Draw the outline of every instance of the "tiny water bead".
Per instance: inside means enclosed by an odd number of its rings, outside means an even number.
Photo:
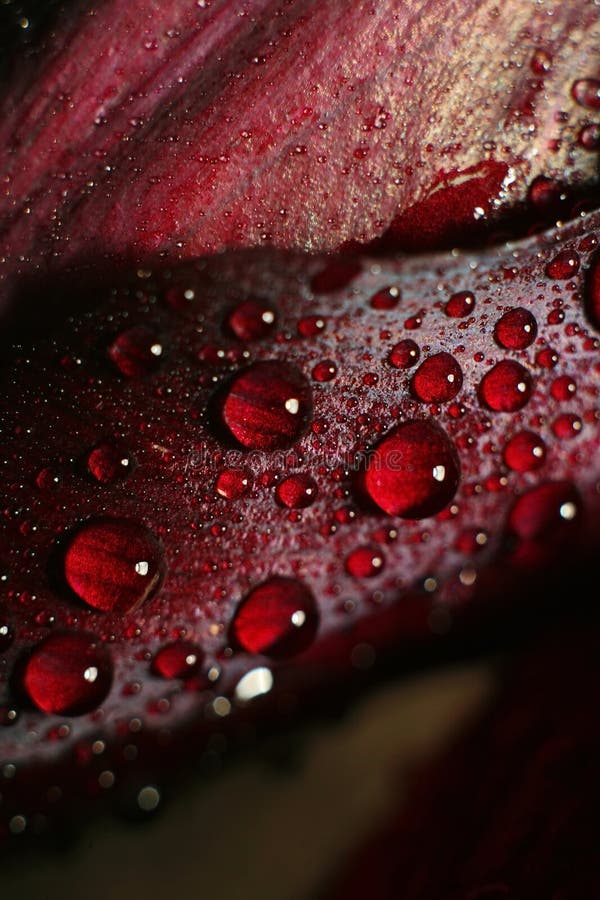
[[[276,361],[257,362],[239,373],[229,384],[221,402],[221,419],[236,442],[249,449],[272,450],[289,447],[302,436],[309,424],[312,413],[312,393],[310,385],[305,376],[296,368],[288,363]]]
[[[546,457],[546,447],[539,435],[529,431],[521,431],[512,436],[507,442],[503,454],[504,461],[507,467],[517,472],[524,472],[533,471],[539,468],[544,464]]]
[[[583,107],[590,109],[600,109],[600,80],[589,78],[577,79],[573,84],[571,90],[572,96],[576,103]]]
[[[494,330],[494,336],[497,343],[507,349],[518,350],[525,349],[533,343],[537,335],[537,322],[533,315],[526,309],[520,307],[508,311],[497,321]]]
[[[68,544],[64,559],[64,572],[67,583],[79,598],[92,607],[103,611],[124,614],[134,611],[156,594],[162,584],[166,570],[164,550],[154,534],[142,524],[125,519],[105,519],[90,522],[75,531]]]
[[[239,499],[249,493],[252,487],[253,481],[252,473],[247,469],[240,467],[230,467],[219,473],[215,487],[217,493],[222,497],[228,500],[234,500]]]
[[[121,333],[109,346],[107,352],[110,359],[124,377],[138,377],[152,373],[159,367],[163,351],[162,343],[157,339],[156,335],[144,326],[135,326]]]
[[[469,291],[461,291],[453,294],[445,304],[444,311],[447,316],[453,318],[463,318],[470,314],[475,308],[475,297],[473,293]]]
[[[196,674],[203,661],[202,651],[192,643],[183,641],[175,641],[160,648],[155,655],[152,661],[151,668],[154,674],[166,679],[186,679]]]
[[[291,509],[296,509],[305,508],[311,505],[318,495],[318,488],[314,479],[309,475],[300,473],[289,476],[278,485],[276,489],[276,498],[281,505]]]
[[[558,280],[566,280],[576,275],[580,267],[580,259],[578,253],[572,250],[563,250],[556,255],[546,266],[546,273],[551,279]]]
[[[428,420],[411,420],[392,429],[375,447],[368,459],[362,478],[363,488],[372,501],[386,513],[412,519],[421,519],[438,513],[454,498],[460,478],[460,467],[455,447],[445,432],[435,422]]]
[[[92,449],[87,457],[86,463],[88,471],[96,481],[102,484],[111,484],[125,479],[132,470],[133,466],[132,457],[121,448],[109,442],[102,442]]]
[[[231,332],[239,339],[243,341],[254,341],[265,337],[271,333],[276,323],[276,314],[274,309],[264,300],[257,298],[250,298],[239,304],[230,314],[227,320],[227,324]]]
[[[532,379],[527,370],[520,364],[511,360],[503,360],[497,364],[485,374],[480,384],[479,391],[482,402],[491,410],[501,412],[511,412],[518,411],[526,405],[532,395]]]
[[[230,636],[235,647],[251,653],[258,653],[273,657],[288,657],[304,651],[313,640],[317,631],[319,619],[317,606],[311,591],[301,582],[293,578],[281,576],[274,576],[252,590],[241,603],[237,610],[231,625]]]
[[[383,570],[385,561],[381,553],[378,549],[367,547],[360,547],[353,551],[347,558],[345,563],[345,567],[348,573],[357,578],[369,578],[377,575]]]
[[[538,539],[575,520],[579,516],[581,501],[577,491],[573,484],[567,481],[546,482],[531,489],[518,498],[511,511],[509,519],[510,530],[521,538],[527,540]]]
[[[446,352],[441,352],[427,358],[419,367],[413,376],[412,383],[412,390],[417,399],[423,402],[432,403],[441,403],[446,402],[454,398],[462,388],[463,378],[461,367],[452,355]]]
[[[418,363],[420,356],[420,349],[416,342],[410,339],[405,339],[396,344],[390,352],[388,359],[390,363],[394,368],[403,369],[410,368]]]
[[[107,695],[112,683],[113,669],[110,657],[105,647],[91,634],[63,632],[51,635],[34,647],[25,665],[22,678],[23,687],[30,700],[43,712],[71,716],[81,715],[97,708]]]
[[[387,310],[395,308],[400,300],[401,296],[400,288],[395,286],[391,286],[378,291],[370,297],[370,305],[373,309],[380,310]]]

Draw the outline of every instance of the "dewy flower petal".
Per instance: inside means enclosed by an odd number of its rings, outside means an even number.
[[[0,107],[0,299],[7,304],[18,271],[32,276],[68,264],[98,263],[105,255],[139,260],[187,258],[226,248],[268,244],[317,251],[378,238],[389,226],[399,242],[425,247],[454,236],[453,225],[463,227],[525,197],[528,184],[539,175],[579,183],[595,178],[596,158],[576,137],[595,114],[572,95],[572,83],[595,75],[600,12],[590,0],[534,4],[529,0],[455,0],[440,7],[438,0],[358,0],[340,7],[338,0],[296,0],[281,5],[263,0],[241,5],[230,0],[193,3],[188,0],[97,0],[67,6],[41,48],[18,55]]]

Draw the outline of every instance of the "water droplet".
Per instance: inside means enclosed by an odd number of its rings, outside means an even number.
[[[412,377],[412,389],[414,394],[420,401],[430,403],[442,403],[453,399],[462,388],[463,378],[461,367],[452,355],[446,352],[441,352],[427,358],[419,367]]]
[[[496,323],[494,330],[494,336],[497,343],[507,349],[517,350],[524,349],[532,344],[537,335],[537,322],[533,315],[527,310],[523,308],[514,308],[505,313]]]
[[[367,578],[376,576],[383,570],[385,561],[383,556],[379,550],[368,547],[360,547],[350,553],[345,562],[345,567],[348,573],[357,578]]]
[[[433,515],[443,509],[455,495],[460,475],[459,461],[454,446],[447,435],[436,423],[426,420],[413,420],[397,426],[377,444],[369,458],[362,480],[365,491],[374,503],[386,513],[412,519],[420,519]]]
[[[552,430],[556,437],[563,440],[569,440],[575,438],[581,433],[583,426],[581,419],[577,415],[567,413],[558,417],[552,424]]]
[[[509,519],[510,529],[521,538],[527,540],[540,538],[576,518],[580,505],[579,495],[571,483],[565,481],[545,482],[533,488],[518,498],[513,507]]]
[[[287,657],[305,650],[313,640],[318,627],[318,610],[313,595],[305,585],[294,578],[275,576],[253,589],[239,605],[231,626],[231,641],[237,647],[252,653],[259,653],[274,657]]]
[[[583,78],[575,81],[572,86],[571,93],[573,98],[577,104],[590,109],[600,109],[600,80],[589,78]]]
[[[321,361],[315,365],[311,373],[314,380],[320,383],[324,383],[333,380],[337,374],[337,364],[332,360],[327,359]]]
[[[108,442],[104,442],[99,444],[91,450],[87,458],[87,469],[97,482],[104,484],[109,484],[123,480],[132,470],[132,460],[128,453],[114,444]]]
[[[527,370],[520,364],[511,360],[503,360],[497,364],[483,376],[479,389],[481,400],[489,409],[500,412],[514,412],[524,407],[530,399],[532,392],[532,379]]]
[[[586,280],[585,304],[588,317],[592,325],[596,330],[600,330],[600,255],[597,254],[594,258],[587,273]]]
[[[596,151],[600,149],[600,125],[595,123],[583,126],[578,135],[578,142],[580,146],[589,151]]]
[[[200,649],[191,643],[182,641],[176,641],[159,648],[152,661],[152,671],[157,675],[166,679],[184,679],[196,674],[203,660],[203,655]]]
[[[300,320],[297,326],[299,334],[304,337],[313,337],[323,333],[326,327],[327,321],[325,317],[316,315],[304,317]]]
[[[542,439],[535,433],[528,431],[523,431],[515,434],[506,443],[503,456],[505,464],[514,471],[521,472],[534,471],[544,464],[546,457],[546,447]]]
[[[554,380],[551,386],[551,394],[554,399],[558,401],[565,401],[570,399],[575,396],[577,389],[576,383],[570,376],[566,375],[559,377]]]
[[[242,445],[250,449],[271,450],[288,447],[301,437],[308,425],[312,414],[312,393],[308,381],[298,369],[286,363],[275,361],[257,362],[240,373],[230,383],[221,404],[221,417],[232,436]]]
[[[50,467],[44,467],[37,473],[36,480],[36,485],[39,489],[44,491],[56,489],[60,484],[61,480],[59,475]]]
[[[311,476],[306,474],[293,474],[281,482],[276,489],[276,495],[278,502],[282,505],[292,509],[299,508],[305,508],[311,505],[317,497],[318,491],[317,484]]]
[[[553,349],[548,347],[549,348],[544,348],[537,353],[535,360],[537,365],[545,369],[550,369],[555,367],[559,360],[559,356]]]
[[[143,326],[136,326],[121,333],[108,348],[107,353],[112,362],[125,377],[136,377],[150,374],[158,368],[163,352],[163,346],[153,333]]]
[[[409,368],[415,365],[418,361],[420,357],[420,349],[416,342],[410,339],[405,339],[396,344],[391,350],[388,358],[390,363],[394,368],[403,369]]]
[[[243,341],[254,341],[265,337],[273,330],[276,320],[275,310],[265,301],[257,298],[250,298],[239,304],[230,314],[227,321],[229,328],[237,338]]]
[[[396,307],[401,297],[401,292],[399,288],[395,286],[391,286],[378,291],[370,297],[370,304],[373,309],[380,310],[388,310]]]
[[[537,75],[544,75],[550,71],[552,64],[552,56],[546,51],[538,47],[534,52],[530,61],[530,67],[532,72]]]
[[[578,253],[573,250],[565,250],[558,253],[546,266],[546,272],[549,277],[555,280],[566,280],[576,275],[580,267],[580,259]]]
[[[253,481],[252,475],[247,469],[239,467],[232,467],[223,470],[219,475],[216,482],[216,490],[219,495],[228,500],[236,500],[248,494],[251,489]]]
[[[31,701],[43,712],[65,715],[80,715],[95,709],[107,697],[112,681],[112,664],[106,649],[93,635],[66,632],[53,634],[34,647],[24,669],[23,676],[23,686]]]
[[[124,614],[134,611],[156,594],[162,583],[166,569],[164,551],[153,533],[143,525],[126,519],[105,519],[90,522],[75,531],[67,547],[64,563],[65,578],[72,590],[89,606],[108,612]]]
[[[445,304],[444,311],[447,316],[453,318],[461,318],[470,314],[475,308],[475,295],[469,291],[461,291],[453,294]]]

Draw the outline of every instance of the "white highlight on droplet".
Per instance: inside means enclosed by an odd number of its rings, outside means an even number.
[[[238,701],[245,702],[267,693],[272,689],[273,683],[273,676],[271,670],[265,667],[258,667],[247,672],[239,681],[235,689],[235,696]]]

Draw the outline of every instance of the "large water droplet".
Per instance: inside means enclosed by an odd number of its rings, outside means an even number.
[[[527,370],[520,364],[512,360],[503,360],[486,373],[481,381],[479,391],[482,402],[491,410],[502,412],[514,412],[524,407],[530,399],[532,391],[532,379]]]
[[[163,548],[151,531],[139,523],[124,519],[107,519],[89,522],[75,531],[67,547],[64,560],[64,570],[66,581],[76,594],[90,606],[104,611],[123,614],[132,612],[156,594],[162,583],[166,568]]]
[[[516,308],[508,311],[497,321],[494,330],[494,336],[498,344],[507,349],[517,350],[524,349],[532,344],[537,335],[537,323],[533,315],[527,310],[523,308]]]
[[[32,702],[43,712],[72,716],[80,715],[94,709],[104,700],[110,689],[112,681],[112,663],[106,650],[94,636],[82,633],[55,633],[34,647],[24,669],[22,680],[24,689]]]
[[[252,590],[238,607],[230,631],[232,643],[237,647],[252,653],[259,653],[274,657],[285,657],[297,654],[309,646],[317,632],[319,616],[316,603],[310,590],[296,579],[279,576],[274,576]]]
[[[423,402],[432,403],[442,403],[453,399],[462,388],[463,378],[461,367],[452,355],[446,352],[441,352],[427,358],[419,367],[413,376],[412,383],[413,392],[417,398]]]
[[[292,365],[278,361],[257,362],[237,375],[229,384],[221,402],[221,418],[230,433],[240,444],[249,449],[272,450],[288,447],[301,437],[309,424],[312,412],[312,391],[309,383],[303,374]]]
[[[460,475],[459,461],[454,446],[445,432],[434,422],[427,420],[413,420],[397,426],[377,444],[369,458],[362,480],[364,488],[373,502],[386,513],[412,519],[420,519],[435,514],[444,508],[455,495]]]

